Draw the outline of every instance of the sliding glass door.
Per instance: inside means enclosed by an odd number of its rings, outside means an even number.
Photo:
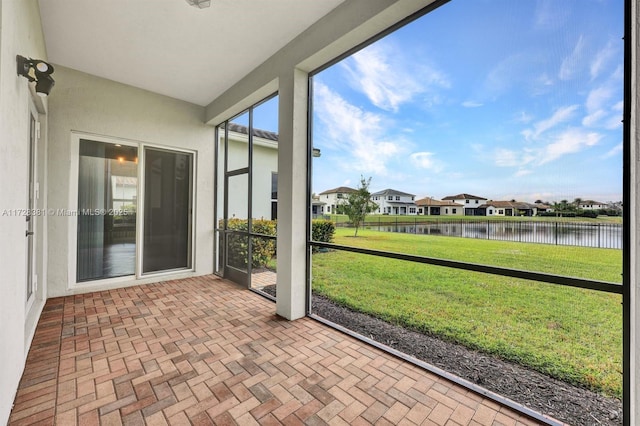
[[[193,154],[189,153],[148,147],[140,147],[136,144],[113,143],[84,139],[79,139],[76,282],[80,282],[192,268],[192,256]],[[144,161],[139,164],[138,153],[144,149]],[[139,191],[144,194],[142,200],[137,199]],[[139,184],[138,176],[145,177]]]
[[[145,273],[175,269],[191,268],[192,190],[192,154],[145,148],[145,179],[143,228],[144,232],[143,241],[142,272]]]

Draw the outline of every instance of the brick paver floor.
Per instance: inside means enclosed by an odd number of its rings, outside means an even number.
[[[316,425],[320,424],[441,425],[532,425],[536,423],[506,408],[308,318],[290,322],[276,316],[274,303],[213,275],[82,295],[50,299],[47,303],[38,326],[10,419],[10,425],[42,424],[49,425],[204,425],[211,424]]]

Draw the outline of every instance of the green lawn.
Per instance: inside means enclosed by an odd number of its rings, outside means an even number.
[[[621,359],[622,337],[621,296],[548,284],[339,251],[313,254],[313,290],[351,308],[377,316],[388,321],[430,333],[521,363],[558,378],[615,396],[621,396]],[[615,282],[621,282],[621,250],[598,249],[379,232],[364,229],[354,238],[352,229],[338,229],[335,242],[339,244],[493,265]]]

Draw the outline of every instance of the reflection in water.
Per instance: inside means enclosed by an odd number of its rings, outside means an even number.
[[[388,232],[394,232],[449,236],[468,238],[499,240],[521,242],[617,249],[622,249],[622,224],[598,223],[594,224],[574,222],[472,222],[457,221],[459,222],[438,222],[426,224],[390,225],[369,225],[365,228]]]

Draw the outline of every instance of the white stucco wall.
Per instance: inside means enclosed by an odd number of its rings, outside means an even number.
[[[6,209],[23,209],[27,207],[27,180],[29,120],[29,103],[30,95],[27,80],[16,73],[16,54],[46,60],[46,53],[41,29],[38,5],[35,0],[3,0],[0,4],[0,213]],[[26,318],[26,261],[25,216],[4,216],[0,214],[0,313],[0,425],[7,422],[19,380],[23,370],[26,353],[33,329],[26,325],[36,323]],[[33,314],[36,318],[39,311],[36,306]]]
[[[55,72],[56,85],[50,97],[48,179],[50,183],[48,194],[49,207],[55,209],[69,208],[77,187],[77,181],[71,172],[78,160],[77,155],[72,154],[72,131],[166,147],[192,150],[196,152],[195,205],[194,225],[195,231],[195,250],[193,262],[196,276],[213,272],[213,224],[214,128],[203,123],[205,108],[59,66]],[[75,217],[55,216],[49,218],[49,297],[65,295],[70,293],[137,284],[194,275],[189,272],[167,275],[163,277],[148,277],[138,280],[133,278],[115,283],[95,281],[74,290],[69,290],[70,280],[69,264],[77,254],[69,244],[73,235],[73,223]]]
[[[271,195],[272,173],[277,173],[278,151],[278,142],[268,140],[254,136],[253,140],[252,191],[253,196],[252,209],[252,219],[271,220]],[[228,213],[230,218],[234,217],[243,219],[247,218],[248,205],[247,200],[247,175],[241,175],[230,177],[229,186]],[[247,135],[229,131],[229,169],[247,167],[248,145]],[[220,156],[224,155],[223,143],[221,142]],[[225,134],[221,133],[220,139],[223,140]],[[220,217],[222,217],[222,211],[219,211]],[[221,179],[219,185],[224,184]]]

